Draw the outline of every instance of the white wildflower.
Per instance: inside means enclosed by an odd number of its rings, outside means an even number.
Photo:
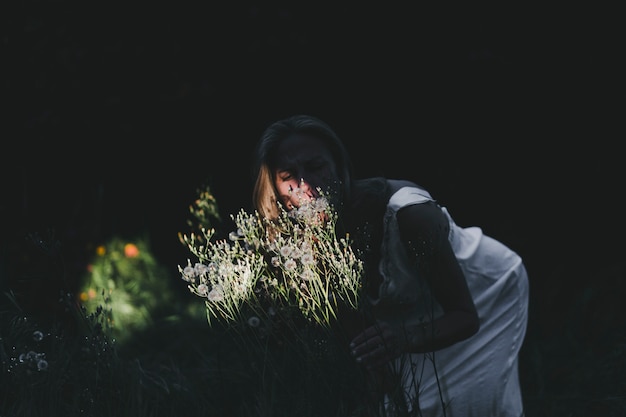
[[[280,255],[286,258],[290,257],[293,251],[293,247],[290,245],[285,245],[280,248]]]
[[[293,259],[290,258],[285,261],[283,265],[286,270],[288,271],[292,271],[296,269],[297,267],[297,262]]]
[[[308,266],[313,265],[315,262],[312,252],[304,252],[300,259],[303,265]]]
[[[316,273],[311,269],[309,268],[305,268],[300,275],[301,279],[305,281],[311,281],[317,277]]]
[[[188,282],[192,281],[195,277],[195,269],[190,265],[188,265],[181,271],[183,279]]]
[[[199,284],[197,287],[198,294],[201,296],[206,297],[209,293],[209,287],[205,284]]]
[[[347,239],[335,237],[335,223],[338,217],[324,196],[313,200],[299,190],[293,190],[300,201],[299,207],[288,212],[279,204],[279,218],[271,221],[260,217],[259,212],[249,213],[242,210],[235,216],[231,216],[236,225],[236,231],[229,233],[228,239],[211,241],[213,230],[203,230],[205,240],[185,236],[184,240],[190,250],[199,260],[193,267],[189,260],[187,267],[178,269],[192,292],[207,299],[208,318],[219,317],[229,320],[240,320],[254,327],[259,317],[244,317],[242,307],[245,303],[257,311],[265,311],[270,317],[277,312],[272,306],[265,305],[263,300],[270,300],[282,309],[290,310],[297,309],[308,319],[327,324],[335,316],[334,305],[329,299],[343,301],[356,308],[363,263],[353,254]]]
[[[202,263],[196,263],[193,268],[196,275],[197,276],[202,276],[206,275],[209,271],[209,267],[206,265]]]
[[[224,300],[224,294],[223,289],[221,285],[217,285],[208,293],[207,297],[210,301],[215,302],[219,302]]]

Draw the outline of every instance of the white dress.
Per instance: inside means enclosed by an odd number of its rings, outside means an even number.
[[[441,207],[450,222],[449,240],[464,273],[479,316],[480,329],[473,337],[444,349],[430,354],[410,354],[396,360],[395,366],[403,371],[403,385],[408,404],[418,402],[421,413],[409,405],[415,415],[433,417],[523,417],[522,395],[518,373],[518,356],[527,328],[529,286],[527,273],[520,257],[505,245],[483,234],[479,227],[462,228],[455,224],[445,207]],[[427,192],[417,187],[404,187],[395,192],[389,201],[385,218],[381,261],[379,266],[383,281],[380,287],[378,300],[371,300],[374,304],[389,299],[411,305],[410,311],[404,310],[404,317],[394,317],[403,320],[423,320],[440,315],[442,311],[429,295],[427,284],[419,278],[414,266],[406,256],[399,235],[395,213],[404,206],[434,201]]]

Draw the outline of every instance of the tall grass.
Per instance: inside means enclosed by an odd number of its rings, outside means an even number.
[[[0,300],[0,355],[3,376],[0,381],[0,416],[92,416],[97,417],[146,416],[335,416],[360,415],[359,373],[342,349],[327,333],[305,326],[291,339],[258,339],[256,343],[249,343],[241,337],[254,337],[254,333],[245,334],[218,323],[208,324],[204,305],[187,293],[173,293],[168,296],[169,308],[162,308],[148,317],[143,310],[134,316],[141,325],[131,322],[131,316],[115,321],[115,297],[120,297],[133,304],[136,300],[122,285],[119,265],[112,265],[111,271],[117,270],[115,289],[105,297],[83,301],[84,292],[50,291],[37,298],[46,297],[45,308],[22,308],[21,303],[30,294],[7,290]],[[145,263],[138,262],[131,276],[140,277],[146,272]],[[164,291],[162,286],[143,286],[143,299],[153,290]],[[55,280],[56,270],[33,266],[33,270],[50,272],[48,279]],[[37,237],[31,241],[36,246],[55,246]],[[119,262],[129,262],[108,249],[108,254]],[[48,256],[62,256],[61,251],[48,251]],[[171,281],[182,284],[179,276],[172,276]],[[101,254],[95,257],[105,263],[112,263],[111,259],[102,260]],[[43,261],[48,265],[50,261],[47,256]],[[119,247],[116,239],[112,247]],[[38,276],[39,283],[46,276]]]
[[[0,417],[52,417],[56,416],[131,417],[239,417],[260,416],[336,417],[379,416],[377,410],[368,409],[364,401],[362,375],[338,340],[307,325],[284,334],[285,338],[243,340],[242,337],[256,338],[253,327],[246,335],[218,323],[208,324],[204,306],[191,293],[171,291],[162,280],[184,286],[178,274],[168,276],[153,256],[146,242],[134,241],[135,248],[116,238],[94,254],[89,275],[78,289],[68,285],[66,257],[59,241],[51,236],[26,235],[25,242],[2,252],[3,293],[0,298]],[[626,279],[622,262],[613,267],[595,273],[581,290],[569,295],[567,307],[560,310],[561,321],[548,323],[547,309],[531,295],[530,327],[519,359],[526,417],[626,417],[626,319],[620,314]],[[148,308],[151,298],[163,300],[158,307]],[[206,207],[197,208],[206,217]],[[117,308],[131,313],[121,315]]]

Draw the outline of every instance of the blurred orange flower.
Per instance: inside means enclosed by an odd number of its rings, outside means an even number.
[[[131,258],[137,257],[139,254],[139,250],[137,246],[135,244],[131,243],[127,243],[124,247],[124,253],[126,257]]]
[[[96,291],[92,288],[91,288],[86,292],[81,292],[80,295],[80,300],[84,302],[90,299],[94,299],[96,296]]]

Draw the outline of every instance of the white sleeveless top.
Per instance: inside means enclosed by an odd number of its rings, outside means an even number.
[[[455,224],[446,207],[441,207],[450,224],[449,240],[465,276],[479,316],[480,330],[471,338],[431,354],[409,354],[397,360],[396,365],[405,373],[404,382],[407,400],[414,400],[419,390],[419,406],[424,416],[443,416],[439,390],[445,403],[450,403],[445,413],[449,417],[479,416],[484,417],[519,417],[523,415],[522,399],[518,373],[518,355],[525,335],[528,315],[528,280],[527,273],[520,257],[505,245],[485,235],[479,227],[461,227]],[[383,281],[379,289],[379,298],[371,300],[374,306],[380,306],[383,320],[428,321],[443,314],[441,307],[431,296],[425,279],[418,275],[413,261],[409,260],[400,237],[396,215],[400,207],[434,201],[428,192],[416,187],[403,187],[393,194],[389,201],[385,216],[381,260],[379,266]]]

